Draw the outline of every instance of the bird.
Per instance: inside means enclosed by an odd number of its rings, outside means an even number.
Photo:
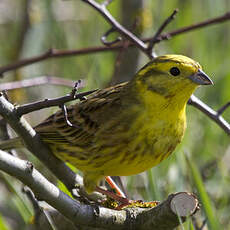
[[[98,90],[90,95],[84,100],[82,100],[73,105],[67,107],[67,115],[68,119],[72,125],[68,124],[62,110],[58,111],[33,128],[39,134],[41,139],[51,150],[54,155],[60,159],[71,164],[83,173],[84,186],[87,192],[91,193],[97,189],[100,181],[107,176],[127,176],[140,173],[149,169],[157,165],[172,154],[176,147],[182,140],[186,127],[186,104],[190,97],[198,86],[203,85],[213,85],[212,80],[204,73],[200,64],[192,59],[182,55],[170,54],[156,57],[139,70],[132,79],[128,82],[121,83],[107,88]],[[6,142],[0,143],[0,149],[4,150],[16,147],[23,147],[23,142],[21,137]]]

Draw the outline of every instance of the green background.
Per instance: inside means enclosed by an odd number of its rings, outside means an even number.
[[[199,227],[205,218],[209,223],[202,229],[230,229],[230,146],[229,137],[223,130],[204,114],[192,106],[188,106],[187,111],[188,125],[185,138],[173,155],[158,166],[147,172],[131,177],[122,178],[130,196],[134,199],[153,200],[163,200],[167,198],[168,194],[180,191],[187,191],[197,193],[202,204],[201,209],[196,215],[194,221],[190,220],[177,229],[195,229],[196,223]],[[4,1],[0,9],[0,65],[3,66],[21,59],[30,57],[44,53],[50,48],[61,49],[78,49],[96,46],[101,46],[100,37],[111,27],[94,9],[80,1],[73,1],[19,0],[17,1]],[[179,35],[167,41],[163,41],[155,46],[154,50],[157,55],[164,54],[182,54],[190,57],[200,62],[205,72],[211,77],[215,84],[211,87],[201,87],[195,93],[200,99],[214,109],[217,110],[230,100],[230,20],[223,23],[214,25]],[[114,52],[106,52],[47,60],[13,71],[5,73],[1,82],[6,82],[25,79],[30,79],[41,76],[54,76],[73,80],[82,79],[86,80],[85,90],[104,87],[113,82],[123,81],[132,77],[133,73],[147,62],[148,58],[133,48],[132,51]],[[139,1],[139,7],[134,0],[114,0],[109,7],[110,12],[117,20],[142,37],[152,37],[163,21],[172,13],[175,8],[179,8],[179,13],[166,29],[165,32],[173,30],[222,15],[230,10],[230,0],[172,0],[168,1],[156,0],[147,0]],[[0,229],[24,229],[30,225],[33,211],[31,204],[21,190],[21,184],[17,181],[4,174],[0,173],[0,215]],[[71,88],[49,85],[48,84],[19,90],[8,91],[11,101],[20,104],[46,98],[61,96],[69,92]],[[25,116],[32,125],[36,125],[57,108],[52,108]],[[55,182],[54,178],[29,152],[21,151],[18,156],[31,160],[42,173]],[[230,108],[224,112],[223,117],[230,122]],[[113,34],[110,39],[115,38],[117,34]],[[134,29],[135,18],[138,22]]]

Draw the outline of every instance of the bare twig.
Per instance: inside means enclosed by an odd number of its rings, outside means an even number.
[[[5,73],[16,69],[25,66],[38,62],[46,60],[50,58],[58,58],[75,56],[80,55],[93,54],[101,52],[105,52],[118,51],[122,49],[123,49],[124,44],[118,44],[120,45],[116,45],[108,47],[103,46],[91,47],[81,49],[71,50],[63,50],[51,49],[40,55],[29,58],[26,58],[8,65],[0,67],[0,74],[1,76]],[[230,12],[227,12],[227,13],[221,16],[211,19],[206,20],[202,22],[192,25],[180,28],[181,29],[174,30],[170,32],[160,35],[156,41],[156,43],[158,43],[164,40],[168,40],[168,39],[181,34],[198,29],[209,26],[214,24],[226,22],[226,21],[230,20]],[[135,47],[135,43],[133,43],[129,41],[124,45],[127,47]],[[151,36],[150,38],[146,38],[142,39],[144,42],[148,42],[153,39]]]
[[[223,106],[217,111],[218,116],[219,116],[224,113],[225,110],[230,106],[230,102],[227,103]]]
[[[207,219],[204,219],[201,226],[199,230],[203,230],[207,222]]]
[[[148,49],[149,52],[152,52],[152,50],[158,39],[158,38],[166,27],[175,17],[179,10],[177,9],[175,9],[171,15],[167,18],[159,28],[153,37],[149,42]]]
[[[36,216],[36,213],[40,213],[42,209],[39,204],[37,199],[35,197],[33,193],[28,187],[24,186],[23,185],[22,192],[26,194],[27,197],[30,201],[33,207],[33,208]]]
[[[188,104],[192,105],[201,111],[205,114],[215,122],[229,135],[230,135],[230,124],[221,116],[215,111],[208,106],[196,97],[193,95],[189,98]]]
[[[44,227],[44,221],[45,223],[45,227],[46,229],[50,229],[54,230],[56,229],[53,224],[52,221],[52,219],[47,215],[46,214],[45,210],[40,206],[38,201],[35,197],[32,191],[29,187],[25,186],[23,186],[22,190],[26,195],[28,199],[29,199],[33,207],[34,213],[34,223],[37,227],[41,227],[40,224],[40,220],[42,216],[43,218],[43,229]]]
[[[117,50],[117,47],[93,47],[91,48],[80,49],[74,50],[64,50],[50,49],[44,53],[40,55],[29,58],[26,58],[16,62],[10,64],[5,66],[0,67],[0,76],[4,77],[3,76],[3,74],[6,72],[14,70],[21,67],[25,66],[42,61],[46,60],[50,58],[56,58],[69,57],[77,55],[84,55],[92,53],[102,52],[114,50]],[[119,49],[123,47],[121,45],[121,47]]]
[[[128,30],[126,29],[120,24],[115,20],[103,4],[102,5],[93,0],[81,0],[84,2],[90,5],[96,10],[111,24],[113,28],[116,28],[116,32],[117,31],[126,38],[135,44],[135,46],[139,48],[141,50],[150,58],[152,58],[153,57],[146,52],[147,48],[147,45],[141,40]]]
[[[8,154],[0,149],[0,170],[5,172],[18,179],[31,188],[37,199],[45,201],[60,212],[77,226],[81,226],[81,225],[100,228],[105,228],[105,222],[106,224],[106,229],[114,229],[125,230],[138,229],[143,230],[154,229],[163,230],[167,225],[167,229],[171,230],[180,224],[178,218],[178,217],[185,221],[186,217],[194,214],[199,208],[199,202],[193,194],[183,192],[169,195],[168,199],[163,202],[154,208],[139,209],[139,208],[117,211],[102,207],[99,206],[85,205],[77,201],[72,199],[47,180],[47,179],[34,168],[31,168],[31,163],[17,158]]]
[[[156,41],[157,43],[163,40],[166,40],[177,35],[191,31],[198,29],[215,24],[224,22],[230,20],[230,11],[225,14],[221,16],[214,18],[206,20],[202,22],[179,29],[160,35]],[[148,41],[150,39],[144,39],[144,41]]]
[[[83,98],[83,97],[88,95],[91,94],[97,90],[98,89],[76,94],[71,94],[71,93],[65,96],[52,99],[47,99],[22,105],[15,108],[15,112],[17,113],[17,116],[21,116],[28,113],[42,109],[55,106],[58,106],[70,101]]]
[[[202,222],[201,226],[198,225],[200,224],[198,224],[196,219],[195,216],[192,216],[192,218],[191,216],[192,222],[194,226],[195,230],[203,230],[203,229],[205,226],[207,222],[207,219],[204,219]]]
[[[111,41],[107,41],[107,37],[112,33],[116,31],[113,27],[107,31],[101,38],[101,41],[104,45],[109,46],[113,45],[121,41],[122,39],[121,37],[117,37],[115,40]]]

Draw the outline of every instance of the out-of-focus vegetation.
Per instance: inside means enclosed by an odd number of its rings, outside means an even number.
[[[197,193],[202,203],[201,210],[195,217],[198,227],[206,217],[210,223],[202,229],[216,229],[219,224],[225,229],[230,229],[230,142],[229,136],[218,126],[206,116],[190,105],[187,109],[188,127],[183,142],[177,149],[174,154],[158,166],[143,174],[122,179],[127,187],[129,195],[133,198],[148,200],[162,200],[170,193],[180,191],[188,191]],[[20,0],[16,1],[2,0],[0,4],[0,65],[2,66],[23,58],[41,54],[50,48],[63,49],[77,49],[101,45],[100,38],[110,27],[100,15],[94,10],[80,1],[42,0]],[[230,100],[230,41],[230,22],[226,22],[177,36],[170,40],[159,43],[155,48],[157,55],[169,53],[182,54],[189,56],[201,63],[205,71],[213,80],[215,85],[211,87],[202,87],[195,94],[215,110]],[[32,78],[45,75],[49,75],[71,79],[87,79],[86,90],[103,87],[109,83],[114,73],[117,52],[102,53],[80,56],[75,56],[57,59],[51,59],[25,67],[13,72],[7,72],[1,82]],[[173,0],[169,1],[153,0],[143,0],[143,9],[136,13],[142,25],[143,37],[152,36],[166,17],[170,15],[175,8],[179,8],[179,13],[176,19],[167,27],[167,31],[196,23],[203,20],[221,15],[230,10],[230,0]],[[20,191],[22,185],[13,179],[2,175],[0,179],[0,229],[25,229],[31,219],[32,207],[25,195]],[[71,89],[55,86],[46,85],[22,90],[16,90],[9,93],[11,99],[18,104],[45,98],[50,98],[67,93]],[[26,116],[33,126],[38,123],[55,109],[37,112]],[[122,0],[114,0],[109,7],[112,14],[119,21],[123,18],[121,12]],[[27,158],[35,163],[36,167],[50,178],[53,178],[41,164],[28,153],[20,152],[20,157]],[[143,54],[138,57],[138,66],[134,66],[135,69],[140,67],[149,60]],[[184,229],[194,229],[192,222],[184,223]],[[230,108],[223,115],[230,123]],[[27,15],[29,19],[29,24],[24,22]],[[188,164],[184,155],[188,156]],[[28,4],[28,11],[26,12],[26,4]],[[132,25],[132,21],[127,23]]]

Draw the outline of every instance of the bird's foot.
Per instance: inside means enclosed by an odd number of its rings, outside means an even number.
[[[107,196],[108,198],[110,198],[103,202],[103,205],[112,208],[116,210],[120,210],[126,208],[138,207],[141,208],[149,208],[157,206],[160,202],[159,201],[145,202],[141,201],[143,200],[129,200],[128,198],[124,197],[122,197],[114,193],[103,189],[98,187],[97,186],[96,191],[101,193]]]

